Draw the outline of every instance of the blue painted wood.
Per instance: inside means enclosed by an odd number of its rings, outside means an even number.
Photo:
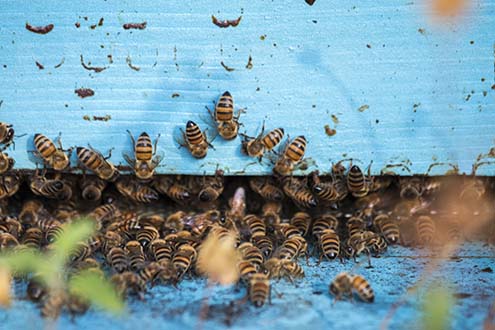
[[[151,4],[147,1],[108,1],[96,0],[64,2],[2,0],[0,8],[0,91],[0,120],[14,124],[17,134],[16,149],[8,151],[17,161],[16,168],[35,168],[35,163],[26,151],[32,149],[32,135],[39,131],[54,139],[61,131],[64,147],[90,144],[103,152],[115,146],[112,162],[123,163],[122,152],[130,152],[130,141],[125,132],[128,128],[136,135],[145,130],[153,136],[162,135],[159,145],[165,156],[159,173],[212,173],[218,164],[229,174],[262,174],[270,172],[270,163],[249,165],[252,160],[240,154],[240,140],[226,142],[216,138],[206,160],[195,160],[183,149],[179,150],[173,138],[190,118],[206,129],[208,120],[206,109],[226,89],[234,95],[236,106],[248,108],[241,120],[248,134],[255,135],[265,117],[268,128],[283,126],[291,137],[304,133],[309,142],[307,156],[313,159],[322,173],[329,170],[330,162],[346,157],[358,158],[364,166],[373,160],[372,172],[377,173],[387,164],[405,163],[413,173],[425,173],[433,162],[455,163],[461,172],[469,173],[478,155],[485,154],[493,147],[495,131],[494,48],[495,0],[473,1],[462,19],[442,25],[434,23],[427,2],[388,1],[380,0],[371,2],[319,1],[311,8],[303,1],[165,1]],[[212,13],[220,19],[244,18],[237,28],[220,29],[211,23]],[[55,24],[53,31],[43,36],[25,30],[26,21],[33,25]],[[146,30],[123,30],[123,23],[147,21]],[[108,68],[100,73],[85,70],[80,63],[81,53],[87,63]],[[73,91],[80,87],[92,88],[96,95],[81,100]],[[112,116],[108,122],[83,120],[87,116]],[[479,174],[494,175],[495,166],[479,167]],[[338,131],[334,137],[326,136],[324,128],[327,124]],[[443,175],[449,166],[437,166],[430,173]],[[132,70],[125,61],[128,55],[140,71]],[[220,65],[221,60],[236,71],[228,72]],[[252,59],[252,69],[246,69],[249,55]],[[45,70],[38,70],[35,60],[44,65]],[[104,17],[103,25],[89,28]],[[370,105],[366,111],[357,111],[362,105]],[[337,125],[332,121],[331,114],[338,118]],[[54,68],[63,58],[64,62],[58,69]],[[109,63],[107,55],[112,55],[113,63]]]
[[[317,267],[315,258],[311,258],[309,267],[304,261],[300,263],[306,274],[304,280],[296,280],[295,285],[284,280],[272,282],[273,287],[272,304],[258,309],[248,303],[235,307],[230,326],[226,322],[230,302],[238,303],[245,295],[245,287],[215,287],[208,291],[205,279],[185,279],[176,289],[172,286],[156,286],[147,293],[144,301],[130,298],[128,312],[123,318],[115,318],[93,310],[82,316],[73,319],[64,313],[58,323],[58,329],[191,329],[195,328],[210,329],[226,328],[231,329],[314,329],[379,329],[391,306],[405,297],[408,288],[416,284],[430,259],[431,251],[393,247],[380,258],[372,258],[373,268],[354,268],[354,262],[341,263],[324,261]],[[439,281],[450,288],[457,295],[451,315],[450,330],[481,329],[490,305],[495,298],[493,287],[494,274],[482,269],[493,268],[494,249],[478,243],[465,244],[456,254],[456,258],[442,259],[440,268],[428,278],[432,281]],[[345,301],[334,302],[328,291],[328,284],[338,272],[351,270],[368,278],[375,293],[375,302],[371,304]],[[27,300],[15,299],[10,310],[0,310],[2,325],[8,329],[44,329],[44,324],[37,307]],[[396,312],[391,320],[389,329],[421,329],[423,289],[419,293],[411,294]],[[203,299],[208,293],[210,310],[208,319],[202,322],[199,317]],[[25,287],[18,287],[16,293],[18,298],[24,297]]]

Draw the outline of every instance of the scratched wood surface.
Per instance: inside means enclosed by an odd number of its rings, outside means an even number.
[[[365,167],[373,160],[372,172],[378,173],[388,164],[403,164],[395,170],[401,174],[426,173],[432,164],[445,163],[431,169],[430,174],[444,174],[453,167],[468,174],[479,155],[485,155],[484,161],[490,161],[489,152],[495,142],[495,112],[494,51],[495,0],[473,1],[462,18],[441,24],[432,20],[431,10],[426,1],[318,1],[311,8],[303,1],[150,1],[13,1],[1,0],[0,5],[0,121],[12,123],[16,131],[16,146],[6,151],[16,159],[16,169],[36,168],[36,160],[26,151],[33,150],[32,135],[38,131],[54,139],[61,131],[64,147],[90,144],[104,153],[113,146],[112,162],[124,165],[122,153],[131,151],[127,128],[135,134],[146,131],[153,137],[160,133],[159,148],[164,157],[158,172],[192,174],[212,173],[218,164],[228,174],[265,174],[271,171],[270,162],[259,164],[240,154],[240,139],[226,142],[218,138],[213,141],[215,147],[204,160],[194,160],[185,149],[178,149],[174,138],[189,119],[206,128],[210,122],[204,106],[211,106],[223,91],[230,90],[238,107],[248,108],[241,117],[242,131],[254,136],[265,119],[267,128],[282,126],[292,138],[303,133],[308,141],[307,155],[321,172],[329,171],[331,161],[352,157]],[[211,23],[212,13],[220,19],[243,18],[238,26],[222,29]],[[44,36],[25,29],[26,21],[35,26],[54,24],[53,30]],[[144,30],[125,30],[122,24],[147,22]],[[74,91],[79,88],[91,88],[95,94],[81,99]],[[494,175],[495,165],[479,166],[477,174]],[[105,68],[101,73],[85,69],[81,63],[81,54],[86,65]],[[325,124],[337,132],[332,137],[325,133]]]

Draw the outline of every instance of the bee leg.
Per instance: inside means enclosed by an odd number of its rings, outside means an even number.
[[[131,132],[129,131],[131,130],[126,130],[126,131],[129,135],[131,139],[133,147],[133,151],[134,151],[135,145],[135,140]]]
[[[154,144],[154,150],[153,155],[155,155],[156,154],[158,142],[161,135],[160,133],[159,133],[156,138]]]
[[[112,154],[112,152],[114,148],[112,148],[114,147],[110,148],[108,152],[108,156],[103,158],[105,159],[103,160],[107,160],[111,158]]]
[[[270,284],[269,288],[268,297],[269,301],[269,305],[272,305],[272,288]]]
[[[211,117],[215,120],[215,116],[213,112],[207,107],[209,106],[205,106],[205,107],[209,113]]]

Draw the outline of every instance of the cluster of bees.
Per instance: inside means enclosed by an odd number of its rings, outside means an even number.
[[[316,171],[305,177],[294,177],[291,172],[302,163],[306,146],[306,139],[302,135],[288,142],[276,161],[272,177],[228,178],[218,169],[214,176],[158,176],[153,173],[160,160],[149,136],[145,132],[134,142],[134,156],[125,158],[133,167],[135,175],[122,175],[102,154],[91,148],[79,147],[75,150],[81,166],[94,174],[75,175],[64,173],[70,162],[66,151],[41,133],[34,136],[35,152],[51,171],[24,173],[11,171],[11,163],[4,152],[0,164],[0,250],[19,249],[27,246],[45,250],[63,233],[66,224],[84,215],[93,220],[97,231],[93,237],[80,245],[70,258],[69,274],[88,269],[101,274],[110,272],[113,283],[122,296],[135,295],[142,297],[149,286],[159,283],[177,285],[187,276],[202,275],[195,264],[204,239],[212,235],[219,240],[235,236],[234,247],[241,257],[236,261],[241,283],[246,286],[247,297],[258,308],[270,300],[271,279],[286,279],[291,282],[304,277],[304,265],[299,261],[316,253],[317,262],[365,258],[371,268],[371,259],[385,252],[390,245],[427,246],[443,241],[438,238],[445,236],[450,242],[463,240],[463,218],[492,217],[494,183],[489,179],[461,177],[438,178],[424,177],[396,177],[392,175],[373,177],[350,160],[342,160],[332,165],[330,176],[321,176]],[[28,280],[28,296],[42,305],[42,315],[55,318],[64,307],[74,313],[84,312],[88,307],[84,301],[70,295],[54,295],[33,275]],[[375,296],[370,284],[359,274],[340,273],[329,283],[329,291],[337,299],[357,297],[366,302],[374,302]],[[255,138],[243,135],[243,150],[250,156],[262,158],[283,140],[284,130],[279,128],[264,135],[264,130]],[[238,132],[238,118],[231,117],[234,105],[227,91],[220,99],[212,115],[219,124],[218,132],[224,139],[232,139]],[[194,122],[187,122],[183,143],[196,158],[204,157],[210,143]],[[0,126],[0,142],[8,146],[15,136],[12,127],[2,122]],[[451,198],[447,208],[443,195]]]

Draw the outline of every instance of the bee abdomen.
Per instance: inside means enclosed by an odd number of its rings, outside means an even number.
[[[368,302],[370,303],[374,301],[374,293],[370,285],[362,276],[356,275],[355,275],[352,281],[352,285],[354,289],[358,295],[363,301]]]
[[[309,227],[311,223],[311,217],[308,213],[304,212],[296,212],[290,221],[291,225],[295,226],[299,231],[301,234],[301,236],[306,236],[307,232],[308,234]]]
[[[142,229],[138,230],[138,231],[136,235],[136,240],[144,247],[145,247],[152,241],[158,238],[159,237],[159,233],[157,229],[155,227],[151,226],[144,226]]]
[[[144,132],[139,136],[139,137],[137,141],[136,140],[135,151],[136,160],[143,161],[148,161],[152,159],[153,152],[153,148],[151,140],[148,134]]]
[[[264,222],[258,217],[254,215],[251,214],[244,217],[244,222],[248,225],[251,235],[251,237],[264,236],[266,235],[266,227]]]
[[[234,108],[233,99],[231,95],[227,90],[220,98],[215,108],[215,112],[216,120],[219,121],[231,121],[233,117],[233,110]]]
[[[34,143],[37,150],[41,156],[45,159],[46,159],[52,156],[56,151],[57,150],[55,144],[48,138],[42,134],[37,133],[39,134],[35,134],[34,139]]]
[[[104,160],[95,152],[94,151],[87,148],[82,147],[78,147],[76,150],[78,159],[83,165],[92,170],[99,168],[101,164],[102,164]]]
[[[266,149],[269,150],[273,149],[275,146],[279,144],[282,139],[284,135],[284,129],[282,128],[278,128],[271,131],[264,137],[263,136],[262,142]]]
[[[253,275],[257,273],[257,269],[256,268],[251,262],[247,261],[240,261],[237,266],[239,271],[240,277],[243,281],[248,282],[249,280]]]
[[[340,240],[338,235],[332,229],[328,229],[323,231],[320,237],[320,242],[321,248],[325,257],[332,260],[339,256],[340,250]]]
[[[186,125],[186,137],[189,144],[195,145],[200,144],[204,141],[204,137],[202,132],[197,124],[191,121],[188,121]]]
[[[121,273],[127,270],[127,257],[125,252],[123,248],[118,247],[114,247],[110,249],[110,250],[107,254],[106,258],[111,267],[118,273]]]
[[[285,155],[294,162],[299,162],[303,157],[305,152],[306,146],[306,140],[304,136],[298,136],[290,143],[286,150]]]
[[[424,244],[428,244],[432,242],[433,241],[436,228],[435,229],[435,224],[432,219],[428,216],[419,216],[417,220],[416,225],[418,236],[420,243]]]

